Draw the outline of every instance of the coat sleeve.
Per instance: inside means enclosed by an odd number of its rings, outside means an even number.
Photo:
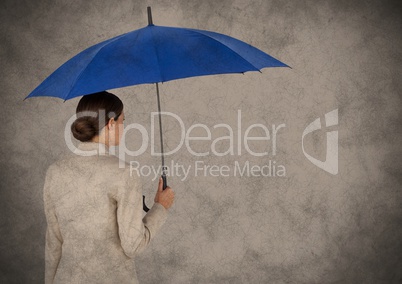
[[[117,218],[119,235],[122,247],[125,253],[128,257],[133,258],[136,254],[141,252],[145,249],[161,227],[165,222],[168,214],[167,210],[159,203],[155,203],[143,218],[143,211],[142,190],[139,178],[136,175],[130,176],[129,172],[126,171],[123,179],[122,184],[118,190],[116,197],[117,205]]]
[[[51,172],[49,168],[46,175],[43,194],[44,204],[44,209],[46,217],[47,223],[46,235],[45,248],[45,283],[48,284],[53,283],[53,282],[61,256],[62,250],[62,245],[63,241],[58,222],[54,206],[50,196],[51,178]]]

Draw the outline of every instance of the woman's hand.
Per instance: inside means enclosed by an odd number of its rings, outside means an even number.
[[[172,205],[174,201],[174,193],[172,189],[171,189],[168,185],[164,191],[163,188],[163,180],[161,176],[159,180],[158,190],[155,196],[154,202],[159,203],[165,207],[167,209],[169,209]]]

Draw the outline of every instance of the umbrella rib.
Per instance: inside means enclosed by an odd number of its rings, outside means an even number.
[[[229,50],[230,51],[236,54],[246,62],[254,68],[255,68],[255,71],[259,71],[262,72],[259,70],[263,68],[258,68],[255,66],[250,62],[242,56],[237,52],[231,48],[227,45],[216,39],[207,34],[203,33],[201,33],[203,32],[198,30],[192,29],[187,29],[194,32],[195,32],[204,36],[206,36],[212,40],[219,43]],[[240,72],[243,73],[245,72]]]
[[[186,30],[192,31],[196,33],[200,34],[209,38],[217,42],[222,45],[229,50],[236,54],[246,62],[252,66],[254,69],[255,67],[255,71],[259,71],[262,74],[261,69],[268,67],[269,66],[265,66],[260,68],[257,67],[252,63],[246,59],[240,54],[221,41],[213,37],[212,37],[203,31],[201,30],[192,29],[188,29]],[[266,53],[261,50],[247,43],[240,40],[237,40],[263,53]],[[283,67],[290,67],[287,65],[275,58],[270,55],[267,55],[274,59],[285,65]],[[224,36],[223,34],[216,33],[219,35]],[[274,67],[281,67],[283,66],[271,66]],[[205,31],[206,32],[212,33],[213,32]],[[251,70],[246,70],[245,72],[250,71]],[[243,73],[245,73],[244,72],[240,72]]]
[[[108,42],[100,47],[96,52],[91,59],[88,64],[86,64],[85,68],[82,69],[79,74],[71,85],[71,87],[68,93],[64,99],[67,100],[69,96],[74,88],[75,85],[80,78],[84,72],[92,62],[101,50],[108,45],[113,42],[117,40],[121,37],[126,35],[127,34],[123,34],[112,39]],[[83,95],[85,95],[84,93]]]

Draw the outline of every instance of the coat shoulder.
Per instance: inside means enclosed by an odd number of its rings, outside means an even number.
[[[46,174],[52,174],[72,172],[79,172],[84,173],[90,171],[92,172],[97,171],[106,174],[106,173],[124,177],[130,174],[130,164],[120,159],[117,156],[111,155],[80,156],[75,154],[69,153],[62,156],[48,167]]]

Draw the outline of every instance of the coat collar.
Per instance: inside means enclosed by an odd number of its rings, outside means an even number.
[[[77,145],[76,149],[73,152],[78,155],[85,156],[104,155],[109,155],[109,150],[108,146],[102,143],[88,141],[90,142],[81,142]]]

